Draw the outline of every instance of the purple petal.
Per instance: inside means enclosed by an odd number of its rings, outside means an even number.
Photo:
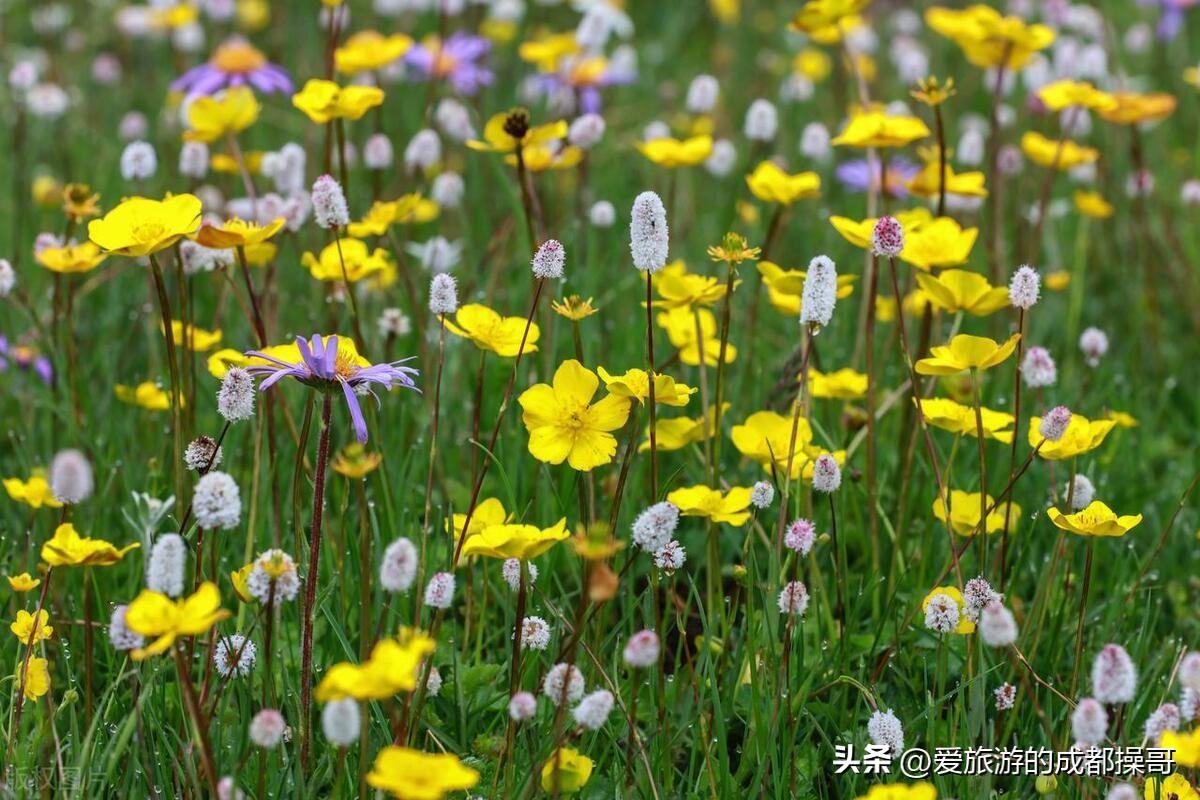
[[[357,396],[352,386],[346,381],[340,381],[351,415],[356,437],[359,443],[365,444],[368,439],[368,433],[366,425]]]

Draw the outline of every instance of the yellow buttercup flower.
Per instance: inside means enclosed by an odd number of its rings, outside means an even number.
[[[862,249],[869,250],[873,248],[873,232],[878,220],[874,218],[869,218],[859,221],[835,215],[829,217],[829,221],[844,239],[853,245]],[[901,225],[907,240],[915,231],[934,221],[931,212],[925,208],[918,207],[910,210],[900,211],[893,215]]]
[[[1110,409],[1105,414],[1105,418],[1114,421],[1117,427],[1128,428],[1137,427],[1139,423],[1137,419],[1131,415],[1125,412]]]
[[[813,172],[802,172],[794,174],[788,174],[772,161],[766,160],[759,163],[753,172],[745,180],[753,195],[762,201],[789,205],[801,199],[819,196],[821,183],[819,176]]]
[[[536,558],[548,551],[553,545],[568,538],[570,534],[566,527],[566,519],[562,518],[554,525],[548,528],[541,529],[534,525],[520,524],[498,524],[489,526],[480,532],[467,537],[461,551],[463,555],[478,555],[501,559],[513,558],[527,560]]]
[[[50,678],[47,659],[39,657],[29,658],[23,681],[18,679],[19,683],[23,685],[23,693],[26,700],[34,702],[49,692],[50,684]]]
[[[914,784],[879,784],[871,787],[865,795],[860,796],[855,800],[936,800],[937,796],[936,788],[928,782],[921,782]]]
[[[725,492],[702,485],[698,485],[674,490],[668,494],[667,500],[677,506],[683,516],[697,516],[706,518],[715,523],[727,523],[736,527],[745,523],[751,517],[748,510],[752,490],[747,487],[732,487]]]
[[[836,27],[844,20],[860,13],[869,5],[870,0],[808,0],[794,16],[790,26],[797,30],[809,33],[831,27]]]
[[[178,320],[172,320],[172,328],[171,333],[174,344],[178,346],[190,346],[190,349],[196,352],[206,352],[221,343],[223,334],[221,330],[208,331],[192,325],[186,325]],[[160,331],[165,334],[165,330],[160,322]]]
[[[189,128],[182,134],[185,140],[209,143],[235,135],[249,128],[259,117],[261,106],[250,87],[244,85],[233,87],[218,95],[197,97],[187,107],[186,117]]]
[[[681,450],[691,444],[701,442],[711,438],[715,435],[715,426],[716,410],[715,406],[709,408],[703,418],[694,419],[689,417],[657,418],[655,422],[655,443],[657,452],[667,452]],[[638,453],[650,450],[649,429],[647,426],[646,435],[639,446]],[[723,416],[732,405],[723,401],[721,408]]]
[[[816,398],[849,400],[861,398],[865,395],[868,384],[867,375],[850,368],[843,368],[827,374],[819,371],[814,368],[810,368],[807,383],[808,391],[811,397]]]
[[[1122,537],[1143,520],[1142,514],[1119,516],[1100,500],[1094,500],[1086,508],[1071,514],[1064,514],[1054,507],[1048,509],[1047,514],[1052,523],[1059,529],[1080,535],[1108,537]]]
[[[974,407],[960,404],[947,398],[929,398],[920,401],[920,408],[927,423],[935,427],[960,435],[978,436],[978,428]],[[1011,443],[1014,435],[1011,429],[1016,418],[1011,414],[981,407],[980,412],[984,436],[1005,443]]]
[[[1008,287],[993,287],[982,274],[959,269],[946,269],[936,275],[922,272],[915,273],[918,283],[934,304],[946,311],[953,312],[963,311],[978,316],[986,316],[1009,305]]]
[[[342,46],[335,50],[334,61],[337,71],[344,74],[353,74],[366,71],[377,70],[394,62],[405,54],[411,48],[413,41],[410,37],[400,34],[384,35],[374,30],[364,30],[349,37]]]
[[[1045,440],[1039,432],[1042,417],[1032,417],[1028,429],[1028,440],[1031,447],[1041,445],[1037,455],[1047,460],[1065,460],[1087,453],[1099,446],[1116,425],[1114,420],[1091,420],[1079,414],[1073,413],[1061,439],[1056,442]]]
[[[367,244],[359,239],[343,238],[323,247],[318,257],[307,251],[301,256],[301,264],[308,269],[314,279],[325,282],[338,282],[347,281],[354,283],[387,271],[391,263],[390,255],[380,247],[370,251]]]
[[[963,635],[974,633],[977,626],[970,620],[965,612],[965,603],[963,595],[957,587],[949,586],[935,588],[926,595],[922,602],[921,609],[923,613],[934,597],[939,594],[947,595],[956,602],[959,610],[959,621],[953,633]]]
[[[193,234],[199,226],[202,208],[201,201],[192,194],[180,194],[158,201],[140,197],[133,197],[122,202],[100,219],[92,220],[87,227],[90,240],[108,253],[136,257],[149,255],[171,246],[184,237]]]
[[[793,58],[792,65],[792,71],[806,78],[813,83],[818,83],[824,80],[831,74],[833,66],[832,60],[829,55],[820,49],[812,47],[806,47]]]
[[[954,337],[947,345],[935,346],[931,347],[931,356],[918,361],[915,366],[917,373],[924,375],[950,375],[970,369],[985,370],[1002,363],[1011,355],[1021,334],[1014,334],[1001,344],[989,338],[960,334]]]
[[[261,225],[234,217],[218,225],[206,223],[196,232],[195,241],[206,247],[216,249],[229,249],[239,247],[251,247],[262,244],[273,237],[282,229],[286,222],[285,218],[279,217],[267,225]]]
[[[830,142],[836,146],[848,146],[862,148],[881,148],[902,147],[931,135],[930,131],[923,121],[916,117],[904,116],[891,116],[879,111],[868,111],[852,117],[844,130]]]
[[[489,498],[478,503],[471,517],[471,522],[468,532],[468,538],[481,533],[492,526],[505,524],[512,519],[512,515],[507,513],[499,499]],[[451,521],[447,522],[447,529],[452,531],[456,541],[463,535],[463,527],[466,522],[466,514],[454,514]]]
[[[551,301],[552,309],[558,314],[572,321],[577,322],[596,313],[598,309],[593,305],[593,298],[584,299],[577,295],[569,295],[561,300]]]
[[[1174,773],[1164,779],[1154,777],[1147,777],[1144,788],[1144,800],[1200,800],[1200,794],[1182,774]],[[1163,740],[1175,741],[1175,737],[1172,732],[1164,732]]]
[[[560,464],[566,461],[573,470],[587,471],[612,461],[617,449],[616,438],[610,433],[624,426],[630,410],[630,399],[609,394],[594,404],[592,400],[599,386],[600,378],[573,358],[562,363],[555,372],[552,385],[536,384],[521,394],[518,401],[523,411],[522,419],[530,435],[528,450],[535,458],[546,463]]]
[[[130,654],[134,661],[140,661],[148,657],[166,652],[178,638],[203,634],[218,622],[230,616],[230,612],[220,608],[220,598],[216,583],[203,582],[195,593],[186,598],[175,600],[164,594],[145,589],[129,604],[125,619],[127,625],[132,630],[154,640],[147,647],[134,649]]]
[[[789,458],[789,445],[791,441],[792,415],[769,411],[761,411],[750,414],[743,423],[732,427],[730,435],[735,448],[743,455],[757,462],[770,472],[772,462],[780,473],[785,469]],[[809,459],[806,450],[812,440],[812,431],[808,420],[802,417],[797,422],[796,444],[793,452],[793,472],[798,471],[798,465]]]
[[[585,786],[592,774],[594,765],[593,760],[571,748],[559,748],[541,769],[541,788],[547,792],[553,792],[555,784],[561,793],[571,794],[577,792]]]
[[[583,151],[577,146],[558,142],[524,146],[522,152],[525,168],[532,172],[542,172],[547,170],[566,169],[576,166],[582,161]],[[504,157],[505,162],[511,166],[517,166],[517,159],[515,154],[509,154]]]
[[[255,562],[251,562],[236,570],[231,572],[230,577],[231,583],[235,593],[241,602],[246,603],[250,603],[254,601],[254,597],[249,590],[249,576],[253,571],[255,566]]]
[[[69,183],[62,189],[63,212],[76,223],[97,215],[101,212],[99,206],[100,194],[93,192],[89,184],[79,183]]]
[[[721,347],[715,318],[711,311],[701,308],[693,310],[684,307],[671,309],[656,316],[656,323],[667,331],[669,342],[678,349],[681,362],[690,366],[701,365],[701,342],[702,341],[704,366],[715,366],[720,356]],[[732,343],[726,343],[725,364],[731,363],[736,359],[737,349]],[[697,321],[699,329],[699,340],[697,334]]]
[[[389,793],[400,800],[440,800],[448,794],[472,788],[479,782],[479,772],[462,764],[458,757],[448,753],[431,754],[401,746],[389,745],[379,752],[367,777],[367,783],[373,787]]]
[[[978,236],[978,228],[963,229],[956,220],[948,217],[938,217],[916,228],[910,233],[906,231],[904,246],[899,258],[903,261],[922,270],[928,270],[960,265],[967,262]]]
[[[688,272],[682,261],[676,261],[657,275],[653,286],[660,299],[652,301],[652,306],[669,309],[689,309],[693,306],[711,306],[721,300],[727,293],[727,283],[715,277]]]
[[[918,81],[918,89],[909,92],[912,97],[925,105],[932,107],[940,105],[956,95],[953,78],[947,78],[944,82],[939,80],[936,76],[929,76]]]
[[[381,105],[385,96],[383,90],[376,87],[362,86],[350,86],[342,87],[331,81],[319,79],[309,79],[300,92],[293,95],[292,100],[294,106],[305,114],[315,124],[324,124],[333,119],[343,119],[356,120],[361,119],[370,109]]]
[[[157,383],[152,381],[145,381],[134,387],[122,384],[114,384],[114,394],[122,402],[137,406],[152,411],[165,411],[171,408],[172,395]]]
[[[502,112],[492,116],[484,126],[483,140],[470,140],[466,143],[470,149],[486,152],[514,153],[520,144],[523,151],[566,138],[568,131],[568,122],[561,120],[536,126],[529,126],[528,114],[520,109],[507,112]],[[524,135],[519,138],[510,133],[511,130],[525,130]]]
[[[368,453],[362,444],[356,441],[348,444],[339,451],[330,464],[331,468],[337,473],[351,479],[361,479],[377,469],[382,462],[383,454],[378,452]]]
[[[1044,168],[1064,171],[1080,165],[1094,162],[1099,158],[1099,152],[1094,148],[1080,145],[1068,139],[1053,140],[1033,131],[1028,131],[1021,137],[1021,150],[1028,158]]]
[[[945,166],[944,187],[947,194],[984,198],[989,195],[985,185],[985,177],[982,172],[976,171],[961,173],[956,173],[949,162]],[[937,197],[942,187],[941,167],[935,151],[932,158],[926,161],[921,171],[905,184],[910,193],[924,197]]]
[[[314,697],[319,702],[324,703],[349,697],[359,700],[383,700],[402,692],[411,692],[416,688],[422,663],[435,650],[435,642],[421,631],[403,630],[398,638],[383,638],[374,646],[368,659],[360,665],[344,662],[335,665],[329,669],[315,690]]]
[[[763,282],[767,287],[769,300],[774,308],[789,316],[795,317],[800,314],[802,303],[803,285],[806,275],[804,270],[785,269],[770,261],[763,261],[756,264]],[[850,296],[853,292],[853,285],[859,276],[838,274],[836,296],[839,300]]]
[[[611,374],[601,366],[597,366],[597,372],[609,393],[615,396],[635,399],[644,406],[649,396],[649,381],[648,374],[645,370],[633,368],[620,375]],[[689,401],[690,397],[698,391],[695,387],[689,387],[681,383],[677,383],[672,376],[655,373],[655,403],[679,407],[685,406]]]
[[[1082,190],[1076,190],[1073,196],[1075,208],[1083,215],[1094,219],[1106,219],[1112,216],[1115,208],[1102,197],[1099,193]]]
[[[55,498],[43,471],[34,469],[29,478],[23,481],[16,477],[3,479],[3,484],[10,498],[36,509],[43,507],[58,508],[63,505]]]
[[[1089,82],[1064,79],[1046,85],[1039,89],[1036,94],[1039,99],[1048,110],[1057,112],[1072,107],[1084,108],[1102,113],[1116,109],[1118,104],[1113,95],[1098,89]]]
[[[1102,118],[1113,124],[1130,125],[1151,121],[1159,121],[1171,115],[1177,107],[1177,99],[1172,95],[1165,93],[1148,93],[1116,92],[1111,95],[1115,102],[1114,108],[1099,111]]]
[[[1164,731],[1158,746],[1164,749],[1174,750],[1174,759],[1177,765],[1185,767],[1200,767],[1200,726],[1190,732],[1172,731]],[[1168,792],[1164,792],[1163,796],[1168,798],[1172,795]]]
[[[1069,286],[1071,278],[1070,273],[1064,270],[1056,270],[1045,275],[1044,282],[1044,286],[1049,291],[1063,291]]]
[[[29,646],[35,645],[50,638],[54,632],[54,628],[49,625],[49,613],[42,608],[36,612],[36,616],[24,610],[19,610],[15,620],[10,626],[10,630],[22,644]]]
[[[973,65],[985,69],[994,68],[1002,65],[1009,70],[1017,70],[1025,66],[1036,53],[1053,43],[1056,34],[1050,27],[1040,24],[1029,24],[1015,16],[1003,16],[996,9],[983,5],[974,5],[962,10],[939,7],[929,8],[925,13],[925,20],[931,29],[955,42]]]
[[[540,330],[536,323],[530,322],[522,350],[521,341],[526,328],[526,317],[503,317],[492,309],[480,304],[467,304],[458,309],[454,321],[445,320],[446,329],[455,335],[471,340],[478,347],[504,357],[515,357],[519,352],[523,355],[538,351],[537,342],[540,336]]]
[[[22,593],[27,592],[32,590],[41,584],[41,580],[32,578],[27,571],[15,576],[5,576],[11,588],[14,592]]]
[[[949,521],[951,529],[960,536],[968,536],[976,534],[980,526],[981,511],[992,508],[987,517],[984,533],[989,534],[1003,530],[1007,512],[1010,530],[1015,528],[1022,510],[1019,505],[1010,501],[999,505],[992,509],[994,498],[990,495],[981,496],[979,492],[970,492],[958,490],[950,490],[950,512]],[[933,501],[932,510],[936,519],[943,522],[947,521],[945,504],[940,497]]]
[[[247,357],[240,351],[229,348],[225,348],[217,351],[207,357],[206,364],[209,373],[218,380],[222,380],[231,367],[242,367],[251,362],[251,358]]]
[[[40,558],[52,567],[99,566],[109,566],[118,562],[131,550],[141,546],[136,542],[119,549],[105,540],[81,537],[72,523],[63,523],[58,526],[53,537],[44,543],[40,552]]]
[[[242,160],[241,164],[232,156],[226,153],[213,153],[210,158],[210,166],[213,171],[220,173],[232,175],[241,175],[242,165],[251,176],[260,175],[262,163],[266,153],[262,151],[247,151],[242,154]]]
[[[578,53],[581,49],[574,31],[560,33],[549,33],[522,43],[518,46],[518,56],[523,60],[534,65],[541,73],[557,73],[561,61],[567,57]]]
[[[440,212],[440,206],[435,202],[423,197],[418,193],[411,193],[402,196],[393,201],[375,201],[362,220],[350,223],[346,228],[350,237],[361,238],[384,235],[392,224],[418,224],[435,219]]]
[[[58,247],[47,248],[37,253],[36,259],[40,265],[54,272],[62,274],[69,273],[86,273],[94,269],[105,260],[108,254],[103,253],[97,245],[89,241],[79,245],[69,245]]]
[[[671,169],[675,168],[693,166],[706,160],[712,152],[713,141],[711,136],[706,134],[692,137],[682,141],[672,137],[663,137],[635,144],[640,153],[654,164]]]

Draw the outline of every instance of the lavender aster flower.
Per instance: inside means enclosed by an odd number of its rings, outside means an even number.
[[[374,365],[360,355],[351,339],[334,335],[326,337],[314,333],[309,342],[298,336],[295,345],[268,348],[264,351],[248,351],[247,355],[270,363],[248,367],[250,374],[267,375],[260,385],[260,391],[264,391],[282,379],[292,377],[308,386],[325,392],[342,391],[350,411],[357,440],[361,443],[368,441],[368,432],[359,401],[359,393],[369,394],[378,400],[372,388],[377,384],[389,390],[397,386],[419,391],[413,378],[420,373],[417,369],[400,365],[410,359]]]
[[[283,68],[269,62],[261,52],[243,39],[235,37],[219,46],[209,61],[189,70],[171,84],[171,90],[184,92],[190,97],[214,94],[225,88],[247,84],[264,93],[291,93],[294,87],[288,74]]]
[[[473,95],[483,86],[490,85],[494,78],[492,71],[478,63],[490,50],[491,44],[487,39],[459,31],[453,34],[443,42],[436,37],[430,37],[416,44],[404,55],[404,62],[416,73],[430,80],[447,80],[457,92],[466,95]]]

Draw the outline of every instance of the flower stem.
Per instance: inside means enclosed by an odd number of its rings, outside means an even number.
[[[653,272],[646,272],[646,319],[647,353],[648,397],[650,456],[650,503],[657,502],[657,450],[656,427],[655,364],[653,342],[653,320],[652,297]],[[704,369],[703,351],[700,354],[701,370]]]
[[[326,393],[323,398],[322,413],[322,424],[314,475],[314,487],[309,566],[305,582],[305,594],[302,637],[301,708],[301,763],[303,770],[308,768],[311,737],[311,698],[313,623],[316,590],[319,574],[319,559],[322,536],[322,524],[326,469],[329,450],[332,403],[332,394]]]
[[[172,426],[173,430],[173,466],[175,482],[175,495],[180,503],[184,503],[182,424],[181,423],[180,404],[182,396],[172,323],[170,304],[161,268],[154,254],[149,255],[163,326],[163,332],[171,385]]]

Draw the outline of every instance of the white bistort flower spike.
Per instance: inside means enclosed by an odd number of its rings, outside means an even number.
[[[632,206],[630,228],[630,246],[633,263],[637,269],[652,274],[662,269],[666,264],[668,255],[669,233],[665,208],[660,197],[652,191],[647,191],[638,195]]]
[[[820,255],[811,260],[804,280],[801,303],[800,323],[807,326],[812,334],[816,334],[830,323],[836,302],[837,286],[837,273],[835,264],[828,256]]]

